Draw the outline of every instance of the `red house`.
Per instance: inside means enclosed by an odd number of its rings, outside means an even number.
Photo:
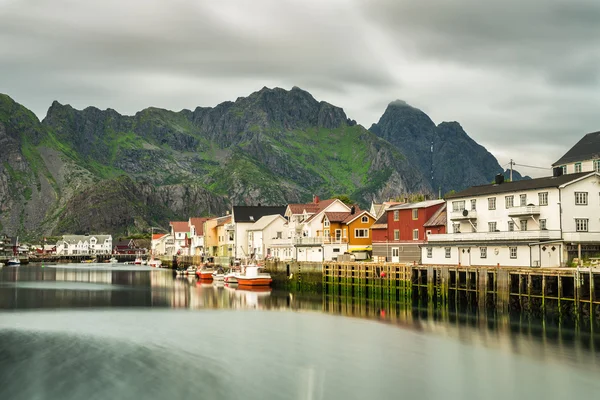
[[[445,200],[428,200],[416,203],[403,204],[391,207],[372,225],[373,257],[385,257],[387,262],[420,262],[421,251],[419,246],[427,241],[427,233],[445,233],[446,217]]]

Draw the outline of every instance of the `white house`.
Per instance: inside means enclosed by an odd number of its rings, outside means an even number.
[[[204,236],[204,225],[210,218],[203,217],[201,218],[190,218],[188,223],[188,227],[190,236],[190,255],[204,255],[205,251]]]
[[[577,143],[564,155],[557,161],[552,166],[562,168],[564,174],[568,174],[582,172],[600,172],[600,132],[594,132],[586,135]]]
[[[269,215],[279,215],[283,216],[285,212],[285,207],[281,206],[257,206],[233,206],[232,221],[234,232],[234,249],[233,254],[235,258],[246,258],[251,256],[251,253],[248,253],[248,230],[252,228],[256,222],[260,220],[263,217]]]
[[[112,235],[63,235],[62,239],[57,242],[56,247],[56,254],[63,255],[85,255],[108,254],[112,253]]]
[[[312,216],[305,211],[301,216],[300,222],[295,224],[293,228],[293,242],[295,249],[295,259],[299,261],[316,261],[331,260],[332,254],[343,254],[348,248],[348,244],[341,241],[332,244],[330,237],[325,237],[323,223],[325,213],[334,213],[338,212],[347,213],[351,211],[351,208],[338,199],[331,199],[321,202],[316,198],[318,208],[313,210]]]
[[[273,215],[264,216],[257,221],[247,232],[248,238],[248,254],[253,254],[256,259],[260,260],[268,257],[272,257],[282,259],[286,259],[284,254],[280,254],[280,248],[272,244],[283,238],[284,233],[287,229],[287,220],[279,214]]]
[[[158,233],[160,234],[153,234],[151,242],[151,254],[155,256],[165,256],[163,255],[172,256],[174,253],[174,242],[172,234]]]
[[[447,197],[447,234],[433,234],[428,236],[428,242],[421,247],[423,264],[438,265],[516,266],[555,267],[564,265],[581,244],[584,251],[594,252],[600,244],[600,174],[593,172],[561,175],[562,169],[555,168],[555,176],[550,177],[512,182],[503,182],[499,178],[496,184],[473,187]]]
[[[174,241],[174,246],[173,255],[190,255],[189,236],[189,226],[188,221],[170,221],[171,232],[170,233]]]

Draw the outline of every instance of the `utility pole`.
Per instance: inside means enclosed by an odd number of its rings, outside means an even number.
[[[513,179],[513,165],[515,164],[512,158],[510,161],[510,174],[509,179],[512,183]]]

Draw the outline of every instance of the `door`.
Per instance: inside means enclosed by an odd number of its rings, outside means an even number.
[[[399,261],[399,247],[393,247],[391,250],[392,255],[391,258],[391,262],[398,263]]]
[[[459,263],[463,266],[469,266],[471,265],[470,260],[470,248],[459,248]]]

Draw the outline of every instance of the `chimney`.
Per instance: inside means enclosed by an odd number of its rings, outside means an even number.
[[[315,195],[313,195],[313,203],[318,204],[320,199],[319,200],[319,196]]]
[[[261,207],[261,203],[258,203],[258,207]]]
[[[502,174],[497,174],[495,178],[495,184],[499,185],[503,183],[504,183],[504,175]]]
[[[356,210],[355,206],[352,206],[351,209],[351,215],[354,215],[356,211]]]
[[[226,212],[226,215],[229,215],[230,213],[230,212],[228,209]]]
[[[408,197],[404,197],[404,203],[408,203]]]

